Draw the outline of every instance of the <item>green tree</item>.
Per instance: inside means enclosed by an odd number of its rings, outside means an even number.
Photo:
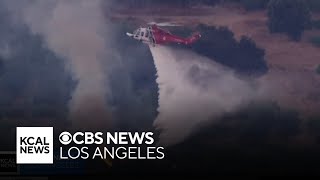
[[[318,0],[307,0],[310,8],[311,8],[312,11],[319,12],[320,10],[320,1]]]
[[[235,70],[237,73],[247,75],[252,75],[256,76],[265,74],[268,70],[268,68],[264,57],[265,55],[265,51],[256,45],[254,41],[247,37],[242,37],[240,41],[239,41],[234,37],[234,33],[226,27],[214,27],[201,24],[196,29],[206,38],[202,38],[191,46],[192,50],[196,52],[201,55],[208,57],[222,64]]]
[[[1,76],[4,72],[4,62],[2,58],[0,56],[0,78]]]
[[[256,10],[265,8],[269,1],[270,0],[239,0],[240,3],[244,6],[246,10]]]
[[[305,0],[271,0],[268,4],[268,12],[269,22],[268,22],[270,33],[285,33],[289,35],[293,39],[297,41],[301,38],[303,31],[309,27],[311,23],[311,15],[310,10],[308,4]]]

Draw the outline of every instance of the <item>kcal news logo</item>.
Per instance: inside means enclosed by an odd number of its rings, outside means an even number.
[[[53,127],[17,127],[16,130],[16,148],[17,164],[53,164]]]

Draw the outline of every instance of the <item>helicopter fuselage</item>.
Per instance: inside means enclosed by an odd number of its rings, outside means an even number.
[[[155,25],[153,25],[146,28],[139,28],[135,30],[133,34],[127,33],[127,35],[135,39],[144,43],[149,44],[154,46],[157,44],[175,43],[188,45],[193,43],[198,40],[201,36],[198,32],[192,36],[188,38],[183,38],[172,34],[168,31],[164,30],[160,28]]]

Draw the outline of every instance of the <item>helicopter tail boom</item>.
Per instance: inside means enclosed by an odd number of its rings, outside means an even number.
[[[201,34],[198,32],[194,33],[193,32],[192,36],[186,39],[185,42],[186,45],[191,44],[192,44],[201,38]]]

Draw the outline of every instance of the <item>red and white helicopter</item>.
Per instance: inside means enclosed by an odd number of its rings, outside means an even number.
[[[156,44],[160,44],[175,43],[188,45],[192,44],[201,38],[201,34],[197,32],[195,33],[190,37],[186,38],[171,34],[169,31],[159,28],[159,26],[180,26],[178,25],[167,23],[148,23],[148,27],[144,28],[140,28],[136,29],[133,33],[126,33],[128,36],[133,38],[146,44],[152,45],[154,48]]]

